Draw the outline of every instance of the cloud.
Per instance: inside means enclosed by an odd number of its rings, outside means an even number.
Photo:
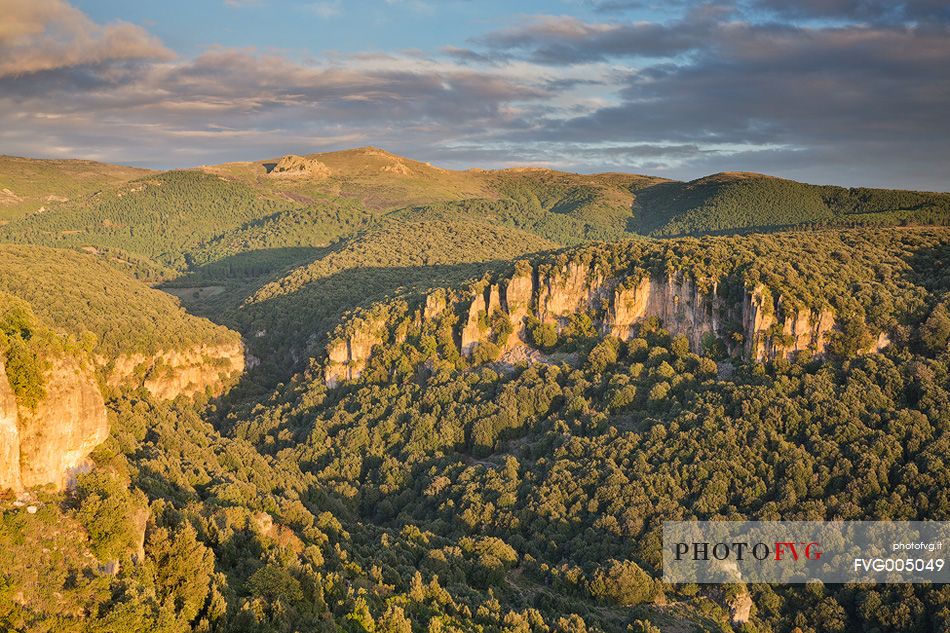
[[[308,8],[313,14],[321,18],[326,19],[339,16],[342,12],[342,4],[341,0],[325,0],[327,1],[316,2],[309,5]]]
[[[591,140],[601,137],[613,140],[618,134],[641,139],[686,139],[713,142],[763,142],[803,144],[847,141],[856,137],[898,141],[939,133],[950,134],[950,124],[944,114],[950,92],[950,71],[944,61],[950,57],[950,32],[943,28],[889,28],[849,27],[816,29],[774,25],[759,26],[735,23],[720,26],[703,45],[702,52],[688,62],[656,64],[631,75],[620,92],[621,103],[576,119],[552,123],[552,134],[569,134]]]
[[[550,142],[595,144],[606,142],[689,143],[700,145],[753,145],[749,149],[716,154],[716,168],[705,155],[686,162],[694,167],[718,171],[726,167],[763,171],[774,165],[796,175],[827,181],[829,172],[853,178],[866,174],[858,183],[946,189],[950,158],[946,145],[950,129],[946,113],[950,100],[950,30],[940,25],[913,27],[887,26],[798,27],[793,25],[729,22],[715,26],[687,60],[658,62],[629,74],[618,91],[619,101],[579,116],[545,121],[544,130],[534,130],[532,137]],[[749,157],[763,162],[749,165]]]
[[[752,7],[771,11],[778,15],[788,18],[811,19],[833,19],[881,23],[910,22],[950,22],[950,5],[944,0],[800,0],[794,2],[784,0],[753,0]]]
[[[248,48],[212,47],[192,58],[175,58],[143,29],[123,23],[100,25],[61,1],[42,0],[18,6],[0,25],[0,138],[5,152],[93,158],[166,167],[237,160],[371,144],[454,167],[537,163],[578,170],[630,170],[684,178],[725,170],[764,171],[807,180],[937,189],[947,189],[950,88],[950,24],[891,21],[797,21],[770,9],[753,22],[749,2],[743,8],[715,5],[685,5],[681,14],[665,22],[621,20],[622,14],[587,22],[573,16],[530,16],[475,39],[431,53],[421,51],[337,53],[306,60]]]
[[[724,4],[746,12],[765,11],[785,19],[810,20],[838,20],[852,22],[896,23],[950,21],[950,5],[944,0],[734,0]],[[596,12],[606,14],[619,14],[642,10],[657,12],[707,5],[715,0],[593,0],[575,0],[591,8]]]
[[[157,40],[140,27],[124,22],[102,25],[96,24],[80,11],[61,0],[32,0],[24,2],[1,0],[0,11],[5,17],[0,25],[0,76],[21,75],[76,66],[138,60],[153,60],[170,59],[174,55]]]
[[[701,43],[702,37],[711,24],[704,16],[694,14],[684,20],[669,25],[652,22],[589,23],[572,16],[536,16],[521,24],[490,33],[475,40],[475,44],[485,51],[482,55],[487,58],[502,59],[523,58],[537,63],[554,65],[587,63],[619,57],[651,57],[656,58],[674,56],[691,50]],[[478,55],[473,50],[466,55]]]
[[[258,158],[292,151],[307,152],[319,150],[332,140],[348,139],[347,144],[382,144],[418,153],[431,144],[524,128],[528,104],[544,105],[554,96],[540,80],[529,83],[501,72],[484,72],[454,64],[398,55],[352,57],[322,64],[294,62],[282,56],[232,48],[213,48],[193,59],[133,68],[67,68],[26,77],[0,78],[0,136],[7,151],[47,156],[51,148],[61,148],[60,154],[106,157],[139,163],[141,147],[148,145],[153,162],[157,156],[164,166]]]

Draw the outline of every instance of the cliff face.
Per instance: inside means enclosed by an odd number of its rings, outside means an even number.
[[[592,315],[604,334],[629,339],[635,334],[638,323],[655,316],[671,334],[686,336],[693,351],[700,351],[706,342],[719,341],[733,354],[760,360],[788,357],[805,350],[821,355],[836,327],[835,314],[829,309],[814,310],[795,308],[784,298],[759,285],[750,287],[732,283],[730,292],[725,290],[723,280],[706,280],[703,284],[681,273],[650,274],[644,269],[607,274],[585,261],[569,261],[560,265],[519,262],[512,277],[492,283],[479,283],[470,294],[448,300],[444,289],[428,296],[415,318],[423,322],[438,319],[443,312],[454,309],[461,316],[455,332],[462,354],[469,357],[479,344],[492,340],[494,333],[486,324],[495,312],[506,314],[513,327],[505,348],[527,344],[525,321],[530,316],[561,328],[570,315],[583,312]],[[386,341],[385,322],[352,323],[347,335],[329,344],[326,380],[330,386],[356,378],[369,361],[373,346]],[[878,351],[889,342],[883,333],[870,351]]]
[[[54,358],[44,377],[46,395],[34,409],[18,407],[0,363],[0,407],[5,413],[5,420],[0,426],[2,448],[0,452],[0,487],[16,490],[49,484],[61,487],[72,470],[80,466],[93,448],[105,440],[108,434],[108,425],[104,400],[96,383],[93,371],[71,357]]]
[[[704,337],[711,334],[719,339],[725,335],[725,326],[735,318],[735,310],[719,296],[717,283],[706,291],[700,291],[694,280],[678,275],[623,280],[614,290],[608,309],[604,331],[622,339],[629,339],[634,334],[634,327],[648,317],[657,317],[665,328],[676,334],[686,335],[694,352],[701,348]]]
[[[383,342],[387,324],[384,319],[370,317],[351,324],[351,333],[330,343],[327,349],[328,361],[325,376],[326,383],[332,387],[349,380],[355,379],[365,368],[374,347]]]
[[[14,393],[8,382],[4,364],[0,358],[0,489],[12,489],[17,490],[21,489],[20,472],[20,445],[17,406]]]
[[[170,400],[180,395],[190,397],[208,390],[215,396],[220,395],[245,370],[245,353],[242,344],[215,346],[202,346],[182,351],[174,351],[148,356],[140,354],[123,355],[111,363],[107,384],[114,387],[145,387],[154,398]]]
[[[0,360],[0,489],[18,490],[49,484],[61,487],[84,462],[91,451],[106,439],[109,431],[104,399],[96,380],[92,365],[68,356],[52,359],[44,378],[45,396],[34,409],[18,406],[3,365]],[[171,352],[152,357],[126,355],[113,362],[108,382],[115,387],[143,386],[156,398],[171,399],[179,395],[191,396],[209,389],[215,395],[220,394],[244,369],[244,350],[240,344],[230,346],[202,347],[182,352]]]

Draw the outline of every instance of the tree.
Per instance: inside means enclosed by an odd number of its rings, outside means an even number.
[[[948,311],[946,304],[941,303],[936,306],[927,319],[922,325],[920,329],[920,338],[925,347],[931,352],[937,354],[947,351],[950,344],[950,311]]]
[[[194,625],[200,618],[212,621],[224,615],[219,609],[219,602],[213,599],[218,593],[217,587],[218,581],[214,570],[215,560],[213,552],[198,541],[196,533],[190,522],[173,532],[161,527],[149,529],[146,547],[148,566],[154,580],[156,597],[162,617],[169,617],[184,625]]]
[[[376,633],[412,633],[412,623],[406,616],[402,608],[391,603],[382,616],[376,622]]]
[[[527,326],[531,341],[534,345],[540,349],[546,350],[554,348],[557,344],[558,340],[558,336],[557,331],[553,324],[547,323],[543,323],[539,320],[532,317],[527,322]]]
[[[861,351],[866,349],[872,344],[872,338],[863,317],[852,313],[842,318],[839,325],[839,330],[832,335],[828,345],[829,352],[838,358],[845,359],[854,357]]]
[[[589,591],[594,596],[612,601],[622,606],[631,606],[650,601],[656,594],[656,587],[652,578],[634,562],[626,561],[610,560],[607,565],[596,570],[592,579],[589,584]]]
[[[603,372],[608,366],[617,362],[618,358],[618,353],[619,341],[613,338],[606,338],[593,347],[589,353],[587,359],[589,366],[593,371],[598,373]]]

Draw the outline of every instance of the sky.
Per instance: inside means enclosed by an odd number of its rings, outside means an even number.
[[[689,179],[721,171],[757,171],[809,182],[950,191],[950,3],[945,0],[749,0],[698,2],[687,0],[138,0],[0,0],[0,153],[34,157],[81,158],[156,168],[185,167],[372,145],[447,168],[535,165],[580,172],[623,171]]]

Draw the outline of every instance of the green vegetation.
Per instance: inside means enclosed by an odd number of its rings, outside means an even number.
[[[286,205],[286,201],[264,198],[250,187],[215,176],[192,171],[170,171],[130,182],[117,189],[60,207],[53,211],[29,217],[0,229],[0,237],[12,241],[36,243],[60,247],[98,246],[118,248],[149,257],[173,268],[186,269],[185,251],[227,230],[274,213]]]
[[[0,290],[25,300],[36,313],[52,326],[79,339],[92,334],[98,342],[96,353],[112,357],[120,353],[149,352],[180,349],[198,344],[236,341],[235,335],[222,327],[187,314],[173,297],[152,289],[107,265],[95,257],[67,250],[34,246],[0,245]]]
[[[70,201],[113,188],[123,183],[147,174],[149,170],[106,164],[83,160],[43,160],[6,156],[0,156],[0,225],[33,213],[44,213]]]
[[[941,194],[815,186],[757,175],[719,174],[685,184],[627,174],[578,175],[540,169],[453,172],[442,170],[370,147],[309,156],[299,160],[314,170],[297,176],[268,174],[279,160],[224,165],[153,174],[74,199],[0,227],[0,240],[82,249],[110,266],[149,283],[162,282],[193,311],[239,330],[254,346],[268,380],[285,379],[298,367],[286,359],[305,360],[345,311],[390,296],[407,296],[424,287],[457,283],[478,270],[469,265],[496,262],[520,255],[598,240],[615,241],[641,234],[673,235],[860,225],[947,224],[949,196]],[[75,169],[56,176],[68,179]]]
[[[663,180],[648,177],[611,175],[597,176],[584,176],[544,170],[506,170],[492,174],[490,180],[502,197],[501,204],[496,204],[496,213],[504,223],[531,231],[561,244],[572,245],[594,240],[616,240],[626,235],[632,216],[633,192],[647,188]]]
[[[0,356],[19,405],[31,406],[44,396],[43,365],[53,355],[74,350],[106,358],[236,340],[236,333],[185,313],[176,299],[141,282],[160,282],[194,308],[240,330],[261,364],[223,398],[158,402],[143,389],[107,389],[110,435],[67,491],[32,490],[24,506],[0,496],[0,630],[51,631],[446,633],[579,633],[601,631],[942,631],[950,627],[950,593],[945,586],[751,586],[751,621],[732,628],[728,603],[739,588],[662,584],[659,545],[663,519],[949,519],[950,508],[950,229],[890,226],[946,222],[947,195],[824,187],[729,173],[684,184],[619,174],[584,176],[541,170],[447,172],[371,148],[307,157],[311,177],[274,176],[269,161],[154,174],[83,195],[0,227],[0,271]],[[804,353],[763,363],[741,356],[744,328],[733,322],[695,345],[654,316],[639,323],[625,340],[604,334],[601,301],[553,323],[527,318],[526,347],[509,349],[521,326],[494,308],[475,316],[483,339],[466,358],[458,335],[475,290],[526,271],[526,259],[538,274],[574,264],[602,279],[637,281],[653,275],[685,280],[731,307],[756,288],[770,317],[828,309],[838,322],[824,356]],[[323,351],[326,340],[358,332],[360,325],[375,328],[363,343],[379,342],[357,379],[327,388]],[[808,231],[655,240],[640,236],[770,231],[791,225]],[[881,353],[865,352],[881,331],[891,340]],[[789,336],[775,325],[764,334],[776,344]]]
[[[49,358],[64,352],[67,341],[57,335],[37,318],[28,303],[0,290],[0,362],[4,367],[6,379],[16,398],[18,405],[33,409],[46,395],[44,374],[49,365]]]
[[[839,187],[810,185],[756,174],[718,174],[687,183],[665,183],[646,190],[638,195],[635,207],[635,227],[638,232],[658,236],[691,235],[734,232],[738,230],[779,230],[794,227],[833,227],[866,226],[872,227],[923,224],[950,224],[950,194],[872,189],[847,189]]]

